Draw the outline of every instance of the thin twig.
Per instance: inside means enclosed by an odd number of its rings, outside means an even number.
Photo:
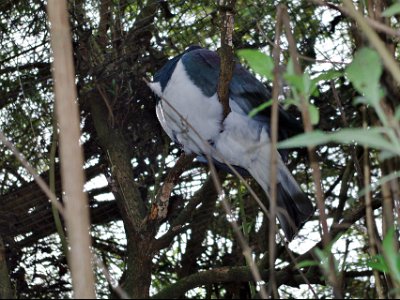
[[[369,26],[380,32],[384,33],[391,36],[400,37],[400,31],[392,28],[388,26],[373,19],[366,17],[364,17]],[[346,15],[351,15],[351,13],[345,7],[341,6],[328,2],[327,2],[320,0],[311,0],[316,4],[322,6],[326,6],[330,8],[338,11]]]
[[[394,58],[387,48],[384,42],[380,39],[378,35],[371,27],[368,23],[365,18],[361,13],[356,10],[351,0],[343,0],[344,4],[347,9],[348,13],[359,25],[362,31],[368,39],[369,41],[379,54],[381,56],[383,63],[387,69],[392,75],[395,80],[400,84],[400,69],[398,63]]]
[[[341,116],[342,122],[345,127],[349,127],[349,125],[347,119],[346,113],[343,107],[342,102],[338,94],[337,90],[335,86],[334,81],[331,81],[330,84],[332,92]],[[358,176],[356,176],[360,187],[361,186],[362,186],[364,181],[362,169],[359,161],[357,155],[356,147],[353,145],[351,145],[351,154],[355,169],[357,172]]]
[[[113,279],[107,268],[97,255],[95,255],[95,261],[98,267],[99,268],[114,291],[119,297],[121,299],[132,299],[129,296],[123,289],[119,284],[116,284],[117,280]]]
[[[327,249],[331,241],[327,221],[327,216],[325,212],[324,193],[323,193],[321,172],[319,167],[317,158],[314,147],[308,147],[308,153],[309,155],[315,189],[315,193],[317,201],[317,205],[320,213],[319,215],[323,233],[322,237],[322,241],[325,249]],[[283,18],[287,40],[289,45],[289,49],[292,59],[296,76],[301,76],[302,72],[299,60],[299,56],[297,51],[296,44],[290,25],[290,19],[286,9],[284,9]],[[329,256],[330,272],[326,274],[328,280],[332,286],[334,295],[337,298],[342,298],[342,293],[338,283],[334,260],[332,253],[330,253]],[[308,133],[313,131],[309,109],[309,104],[304,96],[300,94],[301,102],[301,111],[305,132]]]
[[[309,147],[308,150],[310,158],[311,166],[313,173],[313,177],[315,186],[317,202],[318,207],[320,211],[320,219],[323,231],[323,235],[325,239],[324,243],[326,246],[329,244],[330,240],[328,232],[328,228],[322,189],[321,182],[322,184],[320,171],[315,153],[315,147]],[[299,62],[297,49],[296,44],[291,29],[289,17],[286,10],[285,10],[283,15],[283,19],[285,27],[286,35],[288,40],[290,53],[292,58],[296,75],[301,76],[302,72]],[[308,107],[309,104],[301,94],[301,110],[302,116],[305,132],[312,132],[313,130],[312,124]]]
[[[207,156],[208,164],[209,162],[210,172],[214,182],[215,187],[221,200],[229,222],[232,227],[237,240],[239,244],[242,249],[242,252],[257,284],[260,288],[259,294],[262,299],[267,299],[269,298],[265,289],[265,287],[262,283],[262,278],[259,270],[252,256],[252,252],[240,228],[235,220],[235,217],[233,216],[231,207],[222,188],[221,182],[220,182],[214,165],[211,157]]]
[[[33,177],[33,178],[41,189],[46,195],[49,199],[53,205],[55,205],[59,213],[64,216],[64,208],[60,202],[57,199],[55,195],[51,190],[47,184],[40,176],[32,166],[9,140],[5,137],[4,133],[0,129],[0,140],[13,154],[20,162],[24,167]]]
[[[368,234],[369,242],[369,251],[371,256],[374,257],[378,254],[378,249],[377,251],[378,243],[374,229],[376,226],[374,219],[372,205],[371,191],[367,191],[364,196],[365,202],[367,230]],[[364,183],[364,187],[370,187],[370,177],[369,158],[369,154],[368,147],[364,145],[363,165]],[[379,299],[385,299],[383,284],[378,271],[375,269],[373,272],[375,280],[376,288]],[[366,128],[367,124],[365,118],[365,107],[363,110],[363,127]]]
[[[274,44],[274,42],[270,40],[261,27],[257,22],[258,29],[262,34],[264,39],[274,48],[279,48],[280,52],[286,49],[282,49],[281,45],[277,44]],[[316,299],[318,298],[317,294],[302,270],[298,268],[297,269],[297,270],[304,281],[308,286],[310,290],[313,294]],[[304,56],[299,55],[299,58],[315,62],[327,63],[336,64],[345,64],[342,62],[335,62],[328,60],[316,60],[312,58]],[[292,261],[292,263],[296,263],[296,259],[294,256],[287,243],[284,243],[285,248],[289,256]],[[278,231],[278,233],[283,241],[284,241],[284,237],[282,236],[281,232]],[[294,223],[292,227],[295,227]],[[276,61],[275,64],[276,66]]]
[[[49,162],[49,186],[51,190],[54,195],[56,194],[56,186],[55,182],[56,170],[56,165],[55,161],[57,149],[58,141],[58,130],[55,112],[54,110],[53,115],[53,132],[50,151]],[[64,227],[61,220],[60,215],[56,206],[52,200],[51,204],[53,217],[57,232],[59,236],[61,243],[62,247],[62,251],[66,258],[68,256],[68,242],[64,231]]]
[[[277,206],[277,163],[278,159],[276,151],[271,151],[270,156],[270,214],[271,216],[269,220],[269,267],[270,273],[269,282],[269,286],[272,290],[273,295],[276,300],[279,296],[276,284],[275,271],[276,241],[275,222]],[[278,123],[279,113],[278,115],[279,104],[278,100],[280,89],[279,71],[280,61],[280,40],[282,25],[282,12],[283,8],[280,4],[277,11],[275,30],[275,36],[273,52],[274,64],[274,75],[272,95],[273,103],[272,101],[271,116],[271,148],[276,149],[278,138]],[[267,293],[271,294],[270,289]]]
[[[207,158],[210,168],[212,177],[219,195],[222,201],[230,222],[241,246],[242,246],[243,253],[257,283],[261,283],[261,278],[258,269],[251,255],[251,251],[239,228],[232,215],[229,203],[226,200],[213,163],[211,157],[207,153]],[[271,217],[265,206],[243,178],[236,170],[236,169],[224,159],[223,155],[210,145],[208,141],[204,139],[201,135],[180,113],[165,97],[161,96],[162,101],[169,106],[178,117],[180,121],[179,124],[183,124],[191,129],[209,151],[216,155],[221,162],[225,163],[236,176],[248,187],[250,192],[254,197],[267,216],[267,217]],[[260,294],[265,300],[267,297],[264,286],[260,286]],[[149,85],[147,79],[143,78],[144,81]]]

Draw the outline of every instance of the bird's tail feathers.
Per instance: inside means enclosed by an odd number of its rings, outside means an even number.
[[[307,220],[311,218],[315,210],[310,200],[301,189],[292,175],[282,161],[279,161],[278,165],[277,196],[277,217],[284,232],[287,239],[291,241]],[[269,168],[263,164],[256,164],[251,172],[252,175],[263,188],[269,197]]]

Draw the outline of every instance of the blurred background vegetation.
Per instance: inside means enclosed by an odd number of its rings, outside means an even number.
[[[180,155],[180,151],[162,131],[155,114],[155,98],[142,78],[149,79],[171,57],[195,43],[216,51],[220,44],[220,12],[217,1],[106,0],[96,1],[68,0],[79,103],[87,182],[86,189],[90,199],[92,248],[118,283],[133,299],[154,296],[169,298],[255,298],[257,288],[219,200],[207,167],[195,161],[188,165],[173,191],[166,220],[149,222],[150,208],[160,186]],[[328,298],[333,296],[331,284],[326,278],[325,253],[332,251],[336,264],[337,285],[345,298],[388,298],[398,294],[400,259],[397,253],[397,228],[399,192],[398,178],[399,158],[376,147],[370,149],[358,143],[329,143],[318,145],[317,150],[332,245],[323,251],[314,250],[322,247],[318,214],[301,230],[297,238],[288,245],[277,235],[277,259],[274,268],[280,298]],[[314,127],[324,133],[341,129],[384,125],[394,129],[395,137],[399,138],[397,109],[400,97],[397,81],[385,69],[378,79],[384,93],[377,103],[383,110],[386,124],[369,101],[353,102],[364,91],[353,87],[344,72],[356,51],[371,44],[355,21],[342,11],[341,1],[333,1],[326,5],[321,1],[247,1],[237,0],[233,41],[235,50],[256,48],[271,56],[275,30],[276,7],[280,3],[286,4],[303,69],[313,78],[338,70],[339,76],[320,76],[310,100],[319,117]],[[45,0],[3,0],[0,4],[0,129],[15,145],[47,182],[54,178],[56,195],[62,200],[62,193],[57,150],[57,136],[51,68],[52,58]],[[71,280],[51,204],[10,151],[0,146],[0,296],[22,298],[71,298]],[[236,218],[251,248],[264,280],[268,281],[268,220],[241,182],[231,175],[219,172],[225,192],[229,195]],[[392,1],[356,1],[357,9],[366,17],[390,29],[398,29],[399,21],[395,11],[382,17],[382,12],[392,5]],[[308,160],[304,151],[292,150],[289,159],[289,167],[310,198],[315,201],[314,186]],[[99,298],[118,297],[100,269],[96,268],[96,293]],[[381,29],[378,34],[393,57],[397,58],[399,35]],[[282,38],[282,66],[287,65],[289,58],[287,39]],[[370,207],[373,220],[367,231],[366,207]],[[289,106],[290,112],[300,119],[300,111],[294,106]],[[281,94],[292,98],[290,88],[284,87]],[[249,180],[262,199],[266,201],[260,188]],[[366,206],[365,195],[372,200]]]

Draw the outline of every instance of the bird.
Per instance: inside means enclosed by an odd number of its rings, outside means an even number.
[[[211,157],[216,166],[229,171],[228,164],[233,166],[240,174],[252,176],[262,188],[268,196],[270,191],[270,157],[273,150],[277,152],[277,217],[287,240],[291,241],[297,234],[299,230],[312,216],[315,210],[312,203],[291,174],[286,165],[288,154],[287,150],[279,150],[271,148],[271,130],[270,126],[271,108],[267,108],[251,118],[248,113],[263,103],[271,99],[271,90],[261,82],[243,66],[239,62],[235,62],[232,78],[229,84],[229,105],[230,111],[224,118],[223,107],[219,100],[217,91],[220,69],[220,58],[217,52],[193,44],[182,53],[170,59],[154,74],[152,82],[147,83],[156,96],[156,114],[162,128],[173,141],[187,154],[196,154],[200,161],[206,161],[205,157]],[[279,104],[278,140],[282,140],[301,132],[303,127],[300,122],[286,111]]]

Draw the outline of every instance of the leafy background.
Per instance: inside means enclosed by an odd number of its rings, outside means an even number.
[[[93,250],[127,294],[132,297],[149,297],[249,298],[257,296],[257,289],[217,194],[208,167],[195,161],[185,166],[185,171],[174,188],[167,218],[159,223],[145,222],[158,190],[180,155],[180,151],[161,130],[155,115],[155,99],[142,78],[149,78],[172,56],[194,43],[215,50],[220,46],[220,10],[215,1],[141,1],[119,0],[81,1],[68,1],[80,113],[91,221],[90,233],[93,240]],[[295,74],[287,38],[283,37],[280,73],[282,104],[299,119],[302,99],[306,99],[314,131],[279,143],[279,147],[291,147],[289,167],[308,195],[316,203],[314,177],[306,153],[298,147],[315,146],[322,178],[323,200],[332,243],[322,244],[319,211],[289,246],[277,235],[277,257],[274,268],[278,294],[283,298],[325,298],[340,294],[347,298],[385,298],[399,295],[400,275],[400,257],[398,250],[399,185],[398,176],[400,146],[398,78],[388,65],[398,69],[398,4],[387,1],[358,1],[355,6],[363,19],[383,24],[384,30],[372,30],[388,51],[385,56],[360,22],[356,22],[347,1],[333,1],[326,5],[321,1],[237,1],[233,42],[238,55],[267,85],[271,85],[273,74],[272,47],[275,36],[275,18],[278,2],[286,4],[303,74]],[[48,183],[53,177],[55,193],[62,199],[52,81],[51,66],[52,58],[45,1],[36,0],[5,1],[0,4],[0,128]],[[6,147],[0,146],[0,296],[23,298],[52,298],[71,297],[71,281],[62,241],[63,224],[56,228],[57,215],[33,179]],[[269,289],[268,220],[241,181],[220,171],[218,175],[231,202],[235,218],[248,242],[263,278]],[[95,267],[97,296],[101,298],[118,296],[99,268]],[[263,201],[267,202],[260,189],[253,181],[247,180]]]

